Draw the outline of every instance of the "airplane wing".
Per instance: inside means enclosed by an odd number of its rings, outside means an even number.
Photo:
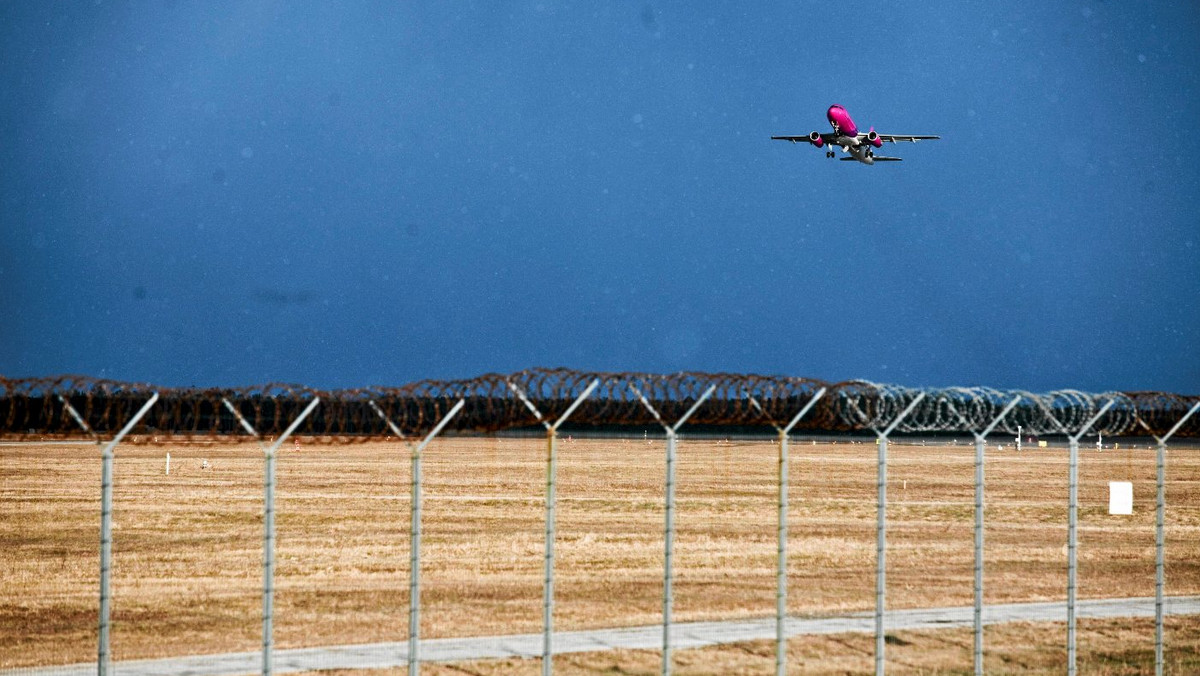
[[[772,136],[771,140],[782,140],[789,141],[793,143],[802,142],[811,143],[813,142],[809,135],[799,135],[797,136],[784,135],[780,136]],[[834,137],[836,135],[832,133],[821,133],[820,137],[825,144],[829,144]]]
[[[915,143],[921,140],[935,140],[940,139],[940,136],[932,135],[908,135],[886,134],[881,133],[878,138],[884,142],[896,143],[899,142],[910,142]],[[859,134],[859,140],[866,139],[867,134]]]

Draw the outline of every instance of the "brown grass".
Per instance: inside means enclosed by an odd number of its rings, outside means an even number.
[[[117,660],[256,649],[260,642],[262,458],[256,445],[120,446],[115,477],[113,648]],[[286,445],[279,463],[275,640],[280,648],[406,639],[410,465],[405,445],[381,442],[341,447]],[[426,451],[421,635],[428,638],[540,631],[545,441],[540,439],[439,439]],[[82,446],[0,446],[0,667],[47,665],[95,659],[100,463],[97,448]],[[659,440],[574,440],[560,442],[556,629],[565,630],[655,623],[661,620],[663,443]],[[675,604],[676,621],[770,616],[774,608],[776,445],[772,442],[683,441],[679,444]],[[874,602],[875,444],[815,445],[792,443],[789,612],[803,617],[872,609]],[[891,609],[972,603],[973,448],[892,445],[889,460],[888,602]],[[1064,449],[992,450],[987,461],[987,600],[992,603],[1065,598],[1066,456]],[[1098,452],[1085,446],[1080,469],[1080,598],[1147,596],[1154,592],[1154,453],[1144,448]],[[1200,456],[1178,447],[1169,455],[1167,592],[1200,594]],[[989,628],[989,652],[997,670],[1039,673],[1061,665],[1062,625]],[[795,638],[788,649],[814,672],[870,669],[870,636]],[[889,666],[926,664],[913,655],[943,655],[919,669],[970,668],[969,631],[898,632],[915,647],[890,648]],[[1145,622],[1080,622],[1080,665],[1116,651],[1145,666]],[[696,673],[764,671],[774,657],[769,642],[678,652],[680,669]],[[564,671],[654,670],[658,658],[652,650],[561,657]],[[1124,518],[1107,515],[1107,480],[1134,481],[1135,514]],[[1194,659],[1198,639],[1195,618],[1174,618],[1173,642]],[[461,665],[472,674],[515,670],[498,663]],[[166,451],[172,452],[172,475],[163,475]]]

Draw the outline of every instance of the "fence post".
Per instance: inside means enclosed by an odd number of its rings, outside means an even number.
[[[543,638],[542,671],[544,676],[549,676],[553,669],[553,620],[555,559],[554,546],[556,535],[556,452],[557,430],[575,410],[599,386],[600,380],[595,378],[560,417],[557,421],[552,424],[545,420],[541,413],[518,387],[509,381],[508,386],[543,425],[547,431],[547,455],[544,574],[543,615]]]
[[[375,400],[368,400],[368,404],[372,409],[387,425],[396,436],[402,441],[405,439],[405,435],[393,421],[391,421],[379,406]]]
[[[151,408],[160,396],[155,392],[152,396],[102,451],[102,494],[100,548],[100,572],[98,646],[98,676],[108,676],[111,657],[110,642],[111,555],[112,527],[114,449]],[[87,429],[86,425],[68,405],[77,421]]]
[[[264,553],[263,576],[263,676],[272,676],[273,622],[274,572],[275,556],[275,525],[274,512],[275,490],[275,472],[277,451],[282,444],[298,427],[320,402],[319,396],[314,399],[265,453],[264,502]]]
[[[259,434],[228,399],[222,398],[223,404],[237,419],[243,428],[253,436],[264,453],[264,507],[263,516],[264,524],[263,551],[262,672],[263,676],[272,675],[274,583],[275,551],[275,521],[274,517],[276,464],[277,450],[294,432],[320,402],[320,397],[315,397],[278,439],[269,447],[264,445]]]
[[[663,649],[661,673],[665,676],[671,674],[671,640],[670,633],[673,602],[673,558],[675,491],[675,452],[677,431],[715,391],[716,385],[710,385],[696,402],[673,426],[667,425],[642,393],[633,384],[629,385],[637,395],[642,403],[656,419],[666,432],[667,439],[665,483],[664,569],[663,604]]]
[[[1153,435],[1157,442],[1156,461],[1156,524],[1155,528],[1156,554],[1155,603],[1155,676],[1162,676],[1164,668],[1163,600],[1165,579],[1164,572],[1164,551],[1165,539],[1164,535],[1165,503],[1165,465],[1166,443],[1200,407],[1200,402],[1196,402],[1189,410],[1163,437]],[[1139,417],[1138,422],[1149,429]]]
[[[1076,644],[1077,555],[1078,503],[1078,462],[1079,440],[1096,421],[1114,405],[1116,399],[1110,399],[1074,436],[1068,435],[1069,440],[1068,541],[1068,570],[1067,629],[1068,653],[1067,660],[1068,676],[1075,676],[1077,651]]]
[[[983,561],[984,539],[984,460],[986,437],[1021,400],[1021,396],[1017,395],[981,433],[972,432],[975,438],[975,488],[974,561],[974,607],[973,611],[974,631],[974,673],[978,676],[983,676]]]
[[[407,662],[410,676],[418,676],[420,660],[419,655],[420,641],[419,637],[420,615],[420,565],[421,519],[422,459],[423,450],[445,427],[450,421],[465,405],[465,399],[461,398],[417,446],[409,445],[411,450],[410,553],[410,581],[409,628]],[[397,430],[377,406],[372,407],[399,434]]]
[[[877,551],[875,630],[875,676],[883,676],[885,669],[885,644],[884,621],[886,578],[886,556],[887,452],[888,436],[904,418],[908,416],[925,396],[925,392],[920,392],[913,400],[882,433],[876,431],[878,439],[877,486]]]
[[[1155,605],[1155,676],[1163,676],[1163,601],[1165,577],[1164,572],[1164,543],[1165,491],[1165,439],[1158,439],[1156,451],[1156,528],[1155,532],[1156,552]]]
[[[75,421],[98,445],[102,443],[98,435],[94,432],[83,418],[62,394],[58,394],[57,397],[63,405],[65,409]]]
[[[420,586],[419,578],[420,562],[421,493],[422,475],[422,460],[421,455],[424,448],[464,406],[466,400],[461,398],[417,447],[410,445],[412,467],[410,523],[410,593],[408,650],[407,661],[409,674],[415,676],[419,671],[419,632],[420,610],[419,606]],[[403,440],[405,435],[387,416],[373,399],[368,401],[370,407],[388,426],[399,439]]]
[[[786,631],[785,627],[787,596],[787,556],[789,472],[789,459],[788,436],[791,430],[809,411],[826,392],[826,388],[822,386],[783,429],[771,422],[778,433],[780,442],[778,468],[777,531],[778,542],[777,547],[776,636],[776,676],[784,676],[786,672]],[[761,413],[765,414],[765,410],[752,396],[749,400]]]

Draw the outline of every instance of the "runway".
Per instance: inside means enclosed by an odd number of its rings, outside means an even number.
[[[276,650],[273,654],[273,671],[279,674],[323,669],[397,668],[407,664],[407,641]],[[124,676],[232,676],[261,672],[261,655],[258,651],[117,662],[112,672]],[[444,662],[504,658],[538,658],[542,652],[541,633],[498,636],[422,640],[421,662]],[[615,649],[654,650],[662,647],[662,625],[555,633],[555,654],[605,651]],[[738,620],[673,624],[672,646],[679,649],[775,638],[775,619]],[[887,611],[884,622],[888,631],[966,627],[973,626],[971,606]],[[983,618],[986,624],[1066,621],[1066,601],[986,605]],[[873,612],[862,612],[840,616],[810,619],[789,618],[785,624],[787,636],[874,632]],[[1154,599],[1150,597],[1078,601],[1076,609],[1078,618],[1154,617]],[[53,667],[0,670],[0,676],[92,676],[96,670],[95,662]],[[1177,596],[1164,599],[1165,615],[1200,615],[1200,596]]]

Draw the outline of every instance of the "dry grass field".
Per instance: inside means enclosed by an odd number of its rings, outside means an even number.
[[[119,446],[116,460],[112,647],[116,660],[258,649],[261,627],[262,457],[254,443]],[[380,442],[342,446],[287,443],[278,464],[275,640],[280,648],[406,639],[410,467],[405,444]],[[545,440],[491,437],[438,439],[425,451],[422,636],[428,638],[540,631]],[[95,659],[100,459],[93,445],[0,446],[0,668],[71,663]],[[556,630],[652,624],[661,620],[664,442],[651,439],[562,439],[560,445]],[[678,449],[675,619],[681,621],[771,616],[774,610],[777,445],[770,441],[704,441],[683,439]],[[792,442],[789,612],[801,617],[874,608],[875,446],[872,442],[824,444]],[[969,605],[972,601],[973,447],[893,444],[889,457],[889,608]],[[1065,449],[996,449],[987,452],[987,601],[1065,599],[1067,466]],[[1080,598],[1151,596],[1154,591],[1154,452],[1122,445],[1120,450],[1083,447],[1080,466]],[[1168,460],[1167,594],[1200,594],[1200,452],[1174,446]],[[1080,621],[1080,664],[1093,673],[1143,673],[1153,660],[1153,621],[1142,620]],[[1065,624],[988,627],[989,666],[997,670],[1052,674],[1062,669]],[[896,632],[888,665],[902,671],[970,670],[970,630],[934,632]],[[871,636],[798,637],[788,644],[799,673],[871,671]],[[773,644],[762,642],[677,652],[681,673],[759,673],[773,665]],[[643,673],[658,669],[653,650],[560,656],[563,673]],[[1200,649],[1200,617],[1169,618],[1170,661],[1194,666]],[[427,673],[506,673],[536,670],[536,661],[427,665]],[[1108,480],[1134,482],[1134,516],[1108,516]]]

